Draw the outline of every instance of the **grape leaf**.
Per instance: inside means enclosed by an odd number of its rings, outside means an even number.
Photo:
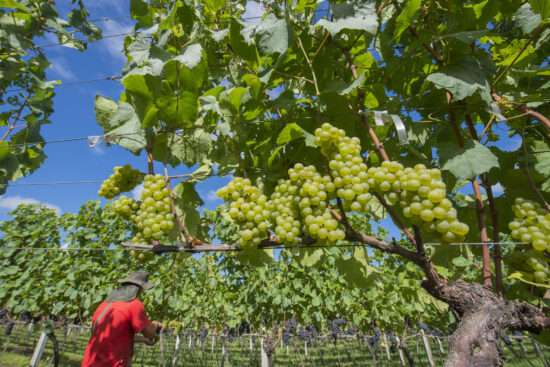
[[[255,30],[257,40],[257,44],[259,48],[260,54],[264,55],[269,54],[281,54],[285,53],[289,46],[291,31],[286,19],[278,19],[273,13],[269,13],[262,21]]]
[[[323,28],[335,35],[343,29],[358,30],[365,31],[371,34],[375,34],[378,28],[378,21],[374,2],[366,2],[362,0],[357,0],[346,3],[338,3],[332,5],[333,21],[331,21],[324,19],[319,20],[315,25]]]
[[[117,103],[111,99],[102,97],[100,95],[96,95],[95,98],[94,110],[97,122],[102,127],[106,130],[109,130],[117,126],[110,125],[117,110]]]
[[[407,28],[411,23],[415,14],[420,8],[421,0],[410,0],[406,2],[405,6],[397,18],[393,36],[398,41],[401,35]]]
[[[454,100],[461,100],[478,92],[484,101],[489,104],[491,102],[489,77],[492,73],[493,65],[472,56],[466,56],[458,62],[444,67],[440,68],[438,72],[428,75],[426,80],[433,83],[437,88],[447,90],[452,93]]]
[[[451,172],[456,178],[473,179],[478,175],[489,170],[494,167],[498,167],[498,159],[489,149],[478,142],[473,140],[467,140],[464,148],[460,148],[452,143],[448,143],[438,148],[437,153],[441,162],[441,169]]]
[[[536,13],[541,15],[542,19],[548,19],[550,16],[550,1],[546,0],[529,0],[529,4],[531,5],[532,10]]]
[[[208,155],[211,149],[212,139],[210,134],[204,130],[196,128],[190,135],[177,135],[174,140],[171,150],[173,156],[179,159],[183,163],[190,167],[208,158]]]

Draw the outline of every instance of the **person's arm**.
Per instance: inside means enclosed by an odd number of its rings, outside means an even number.
[[[149,338],[153,338],[156,334],[157,330],[161,330],[162,328],[162,324],[157,321],[153,321],[141,331],[144,337]]]
[[[148,345],[153,345],[157,342],[157,338],[147,338],[143,336],[139,335],[135,335],[134,338],[134,343],[144,343]]]

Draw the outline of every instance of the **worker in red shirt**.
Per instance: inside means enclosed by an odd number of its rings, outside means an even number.
[[[162,329],[162,324],[157,321],[150,322],[145,312],[142,302],[137,299],[141,292],[152,288],[153,284],[148,282],[148,273],[139,271],[134,271],[127,278],[116,281],[122,285],[115,289],[97,309],[92,317],[92,333],[83,358],[82,367],[125,367],[130,365],[131,354],[134,342],[141,342],[151,345],[155,344],[157,331]],[[135,335],[141,332],[143,336]]]

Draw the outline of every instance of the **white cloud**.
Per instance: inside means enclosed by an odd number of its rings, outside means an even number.
[[[491,186],[494,197],[498,197],[504,194],[504,187],[499,183],[496,184]]]
[[[206,197],[207,201],[214,201],[218,200],[218,198],[216,192],[213,190],[211,190],[207,193]]]
[[[101,12],[102,16],[95,16],[90,18],[112,17],[118,15],[123,15],[127,12],[128,6],[125,1],[99,0],[94,0],[86,2],[86,7],[91,11],[96,11]]]
[[[253,1],[248,1],[246,7],[245,13],[243,13],[242,18],[247,20],[247,22],[252,23],[259,23],[261,22],[261,18],[263,15],[265,11],[261,4],[259,2]],[[248,18],[256,18],[254,19],[246,19]]]
[[[141,200],[141,195],[144,188],[143,184],[139,184],[141,185],[136,186],[131,192],[133,199],[137,201],[140,200]]]
[[[17,195],[15,196],[6,196],[0,197],[0,208],[6,209],[8,210],[12,210],[16,209],[18,205],[23,203],[30,204],[41,204],[45,206],[50,209],[55,210],[59,214],[63,211],[57,206],[49,203],[41,202],[33,198],[29,198],[23,197]]]
[[[71,71],[67,62],[65,58],[59,57],[54,57],[50,59],[51,65],[47,70],[50,71],[57,76],[60,77],[63,82],[69,81],[73,81],[77,80],[76,75]]]
[[[118,36],[114,37],[111,37],[101,40],[101,50],[105,52],[116,60],[124,63],[126,60],[126,56],[121,52],[123,48],[125,36]],[[105,22],[102,24],[103,36],[125,34],[131,32],[133,28],[133,25],[128,23],[119,22],[115,20],[110,20]]]

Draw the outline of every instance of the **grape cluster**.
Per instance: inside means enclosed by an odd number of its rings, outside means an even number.
[[[344,131],[333,126],[328,123],[324,123],[320,128],[316,129],[315,134],[315,144],[321,147],[321,151],[329,157],[330,176],[326,183],[330,183],[327,188],[328,193],[336,191],[337,196],[343,200],[343,206],[345,210],[363,213],[369,212],[372,195],[368,193],[370,187],[368,183],[367,166],[363,161],[361,154],[360,140],[356,137],[351,138],[347,137]]]
[[[145,244],[151,240],[159,240],[172,229],[174,225],[173,218],[171,211],[171,203],[169,195],[169,190],[166,186],[164,175],[159,174],[155,175],[146,175],[144,179],[144,188],[141,194],[141,202],[135,213],[131,214],[130,218],[134,223],[138,231],[132,239],[132,243]]]
[[[527,258],[523,265],[527,265],[533,276],[536,281],[542,283],[547,283],[550,276],[550,270],[543,253],[550,253],[550,213],[542,208],[538,203],[534,202],[518,197],[512,207],[515,217],[513,221],[508,224],[511,231],[511,237],[516,240],[530,243],[533,249],[527,252]]]
[[[138,211],[141,202],[135,200],[124,195],[121,196],[121,197],[113,202],[113,207],[114,211],[123,217],[127,219],[131,218],[134,212]]]
[[[114,173],[109,176],[109,178],[102,183],[98,192],[98,195],[106,198],[111,199],[117,196],[121,193],[130,191],[142,181],[143,175],[138,169],[132,169],[130,165],[127,164],[121,167],[119,166],[113,168]]]
[[[369,177],[367,182],[372,189],[385,194],[388,202],[392,204],[398,204],[401,208],[403,216],[409,219],[412,224],[419,226],[428,233],[438,234],[445,243],[457,243],[464,242],[465,236],[469,231],[468,225],[459,221],[457,217],[457,211],[453,207],[451,201],[445,198],[446,194],[446,186],[441,179],[441,173],[439,169],[428,169],[422,164],[417,164],[413,168],[404,166],[398,162],[384,161],[380,167],[370,167],[367,172]]]
[[[321,176],[313,165],[305,167],[299,162],[292,168],[288,170],[289,179],[289,191],[290,195],[298,194],[297,198],[290,197],[289,199],[298,203],[298,208],[305,227],[305,232],[322,243],[324,242],[333,243],[338,240],[345,239],[345,232],[338,228],[338,222],[332,215],[328,205],[329,201],[336,198],[336,188],[329,175]]]
[[[267,220],[270,216],[269,205],[266,195],[260,195],[257,187],[252,185],[250,179],[244,179],[236,176],[227,186],[220,188],[217,192],[217,196],[225,200],[230,202],[229,216],[239,225],[239,239],[236,243],[243,248],[252,248],[260,243],[262,238],[266,238],[266,231],[268,228],[268,224]]]
[[[300,204],[296,202],[295,198],[299,198],[296,194],[299,188],[289,180],[280,179],[268,203],[271,219],[274,224],[274,231],[277,242],[289,245],[296,244],[298,237],[302,235],[302,225],[299,210]]]
[[[315,130],[315,143],[328,158],[328,173],[323,175],[313,165],[305,166],[299,162],[287,170],[288,178],[279,180],[270,198],[260,194],[257,188],[248,179],[236,178],[226,186],[218,190],[217,195],[230,203],[229,215],[240,227],[238,245],[245,249],[258,245],[269,227],[273,230],[277,242],[288,245],[295,245],[300,237],[307,234],[321,243],[332,244],[346,237],[330,210],[341,202],[343,209],[350,212],[367,213],[371,210],[370,203],[373,199],[372,190],[383,195],[390,204],[399,205],[403,214],[412,224],[421,226],[425,231],[439,235],[445,242],[463,242],[469,226],[457,220],[457,212],[446,197],[446,187],[441,178],[441,172],[437,169],[428,169],[420,163],[413,168],[395,162],[383,162],[380,167],[369,167],[362,161],[360,139],[346,136],[345,131],[325,122],[321,127]]]

